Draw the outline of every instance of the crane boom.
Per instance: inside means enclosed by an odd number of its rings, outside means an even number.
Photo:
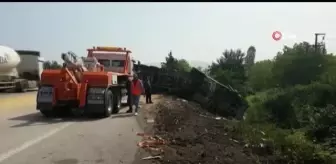
[[[64,62],[63,67],[64,68],[67,70],[66,72],[72,73],[75,78],[77,82],[81,82],[81,79],[83,72],[88,71],[94,71],[92,72],[102,71],[101,66],[95,57],[86,57],[79,58],[76,54],[71,51],[66,52],[68,53],[62,53],[61,57]],[[84,60],[86,62],[86,66],[84,62]],[[97,70],[97,67],[101,69]]]

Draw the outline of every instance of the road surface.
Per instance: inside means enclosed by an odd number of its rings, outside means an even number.
[[[36,92],[27,92],[29,93],[20,94],[0,95],[0,102],[1,106],[0,111],[0,164],[96,164],[128,164],[132,163],[137,149],[136,143],[141,139],[135,135],[140,129],[134,115],[124,114],[117,115],[104,119],[92,119],[78,118],[56,119],[50,120],[43,117],[35,110],[35,100]]]

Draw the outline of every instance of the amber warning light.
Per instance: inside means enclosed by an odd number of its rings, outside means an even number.
[[[108,51],[121,51],[126,50],[126,48],[116,47],[96,47],[97,50]]]

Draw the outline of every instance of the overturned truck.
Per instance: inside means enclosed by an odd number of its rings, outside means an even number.
[[[200,104],[203,108],[207,109],[211,113],[226,117],[229,117],[237,119],[242,119],[245,112],[248,106],[245,100],[236,90],[229,86],[222,84],[195,68],[194,68],[189,72],[177,72],[165,70],[157,67],[152,66],[140,65],[135,65],[135,69],[138,73],[140,77],[148,76],[151,81],[154,93],[167,93],[171,94],[190,100],[194,101]]]

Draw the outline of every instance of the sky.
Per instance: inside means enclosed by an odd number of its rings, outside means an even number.
[[[314,42],[314,33],[319,32],[326,33],[326,44],[328,52],[336,52],[336,3],[208,3],[129,3],[50,3],[0,3],[0,18],[2,22],[0,26],[0,44],[9,46],[16,49],[35,50],[40,51],[42,56],[47,60],[54,60],[61,61],[61,52],[73,51],[79,56],[86,56],[86,49],[96,46],[114,46],[125,47],[131,50],[134,58],[144,63],[162,62],[171,49],[174,57],[190,60],[202,61],[210,63],[220,56],[225,49],[241,49],[245,52],[251,44],[256,47],[256,60],[272,59],[285,45],[290,46],[297,42],[303,41]],[[280,31],[284,37],[279,41],[272,40],[273,31]]]

